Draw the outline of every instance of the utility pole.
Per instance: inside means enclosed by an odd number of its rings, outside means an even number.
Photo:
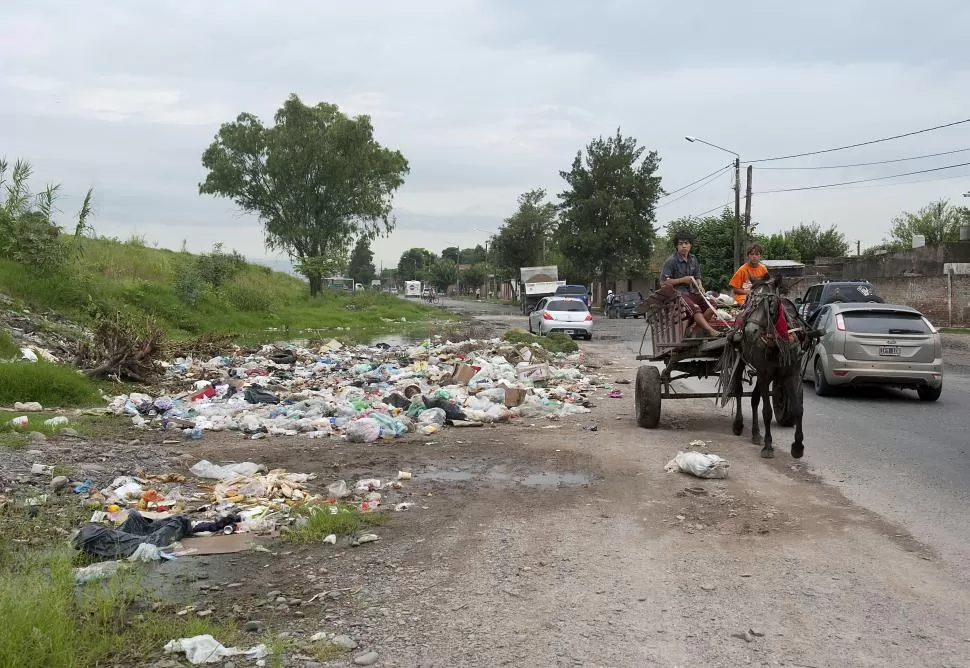
[[[857,256],[861,256],[861,240],[857,240]]]
[[[740,158],[736,157],[734,165],[735,167],[735,219],[734,242],[734,267],[740,266],[742,259],[740,245],[740,228],[741,224],[740,203]]]
[[[752,185],[752,175],[753,169],[752,165],[748,165],[746,172],[746,194],[744,220],[744,233],[742,247],[742,251],[747,248],[750,243],[751,213]],[[740,260],[737,265],[740,266]]]

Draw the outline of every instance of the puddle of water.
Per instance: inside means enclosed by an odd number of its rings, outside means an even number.
[[[442,482],[463,482],[473,480],[478,476],[474,473],[465,471],[430,471],[415,475],[414,478],[418,480],[428,480]]]
[[[574,486],[590,484],[591,478],[585,474],[570,472],[542,472],[530,474],[523,477],[514,476],[505,466],[498,466],[490,469],[482,474],[469,471],[430,471],[414,475],[415,479],[442,482],[466,482],[478,479],[507,486],[516,484],[528,487],[543,488]]]
[[[520,481],[520,484],[532,487],[553,487],[583,485],[591,483],[588,475],[577,473],[545,472],[535,474],[531,474]]]

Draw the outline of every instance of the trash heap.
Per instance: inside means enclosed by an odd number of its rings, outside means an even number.
[[[583,353],[552,355],[536,344],[517,347],[497,339],[459,342],[428,342],[413,346],[346,346],[335,340],[316,348],[281,349],[266,345],[256,353],[219,356],[204,360],[182,357],[166,364],[166,386],[192,389],[156,397],[137,393],[116,396],[107,407],[111,412],[130,415],[135,426],[181,430],[197,439],[206,431],[235,431],[257,440],[274,434],[312,438],[343,437],[355,443],[397,438],[409,432],[434,433],[444,425],[461,427],[504,422],[520,417],[557,419],[566,415],[589,412],[588,396],[597,386],[583,365]]]
[[[100,490],[90,480],[68,486],[94,513],[72,538],[74,548],[101,559],[140,561],[155,561],[202,553],[211,547],[204,539],[244,534],[228,550],[250,549],[254,544],[251,539],[260,536],[273,536],[286,527],[306,522],[308,515],[317,512],[333,513],[355,511],[366,513],[387,510],[404,511],[412,504],[403,500],[408,494],[403,483],[411,479],[409,472],[400,472],[395,480],[382,482],[378,479],[366,478],[359,480],[350,488],[344,479],[333,483],[322,493],[313,493],[306,484],[316,478],[316,474],[294,473],[281,469],[267,470],[265,466],[251,462],[220,465],[203,459],[189,468],[194,480],[177,473],[148,476],[118,476]],[[79,582],[113,574],[100,564],[93,568],[79,569],[76,575]],[[376,536],[357,536],[355,544],[378,540]],[[324,542],[337,543],[335,537]]]

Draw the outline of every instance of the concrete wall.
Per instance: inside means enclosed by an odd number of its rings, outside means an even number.
[[[857,257],[833,259],[819,258],[813,267],[806,267],[806,275],[811,277],[802,281],[800,293],[819,280],[845,280],[868,279],[887,302],[905,304],[921,310],[934,324],[941,326],[970,326],[970,243],[951,243],[914,249],[872,257]]]

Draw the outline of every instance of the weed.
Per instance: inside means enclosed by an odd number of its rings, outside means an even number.
[[[69,427],[77,431],[80,436],[91,437],[102,437],[114,435],[117,433],[130,434],[131,424],[125,420],[112,415],[72,414],[65,412],[46,411],[26,414],[21,412],[0,410],[0,442],[6,437],[19,437],[13,441],[23,440],[23,432],[37,431],[49,436],[57,435],[64,427]],[[14,418],[25,414],[28,419],[28,426],[22,430],[15,429],[9,422]],[[61,415],[68,417],[70,423],[51,426],[44,424],[46,420]]]
[[[20,355],[20,347],[17,342],[9,332],[4,329],[0,329],[0,359],[11,359]]]
[[[0,668],[23,666],[67,667],[112,664],[134,665],[153,655],[170,639],[209,633],[228,646],[234,643],[237,633],[235,625],[190,616],[180,617],[167,612],[153,610],[151,601],[144,596],[140,581],[140,569],[121,572],[107,580],[93,581],[77,588],[72,567],[72,550],[62,547],[20,555],[0,573],[0,623],[5,631],[0,635]]]
[[[16,402],[36,401],[45,406],[91,406],[103,403],[97,388],[93,382],[71,367],[41,361],[34,363],[0,363],[0,405],[10,405]]]
[[[363,513],[353,506],[338,503],[302,508],[296,511],[298,519],[296,525],[286,533],[287,540],[298,543],[312,543],[321,542],[329,534],[344,535],[352,535],[369,526],[382,526],[391,519],[386,514],[374,512]]]
[[[536,343],[550,352],[555,353],[570,353],[578,350],[578,346],[574,340],[568,335],[561,333],[554,333],[544,337],[537,336],[519,329],[510,329],[501,337],[506,341],[518,345],[520,344],[529,345]]]

